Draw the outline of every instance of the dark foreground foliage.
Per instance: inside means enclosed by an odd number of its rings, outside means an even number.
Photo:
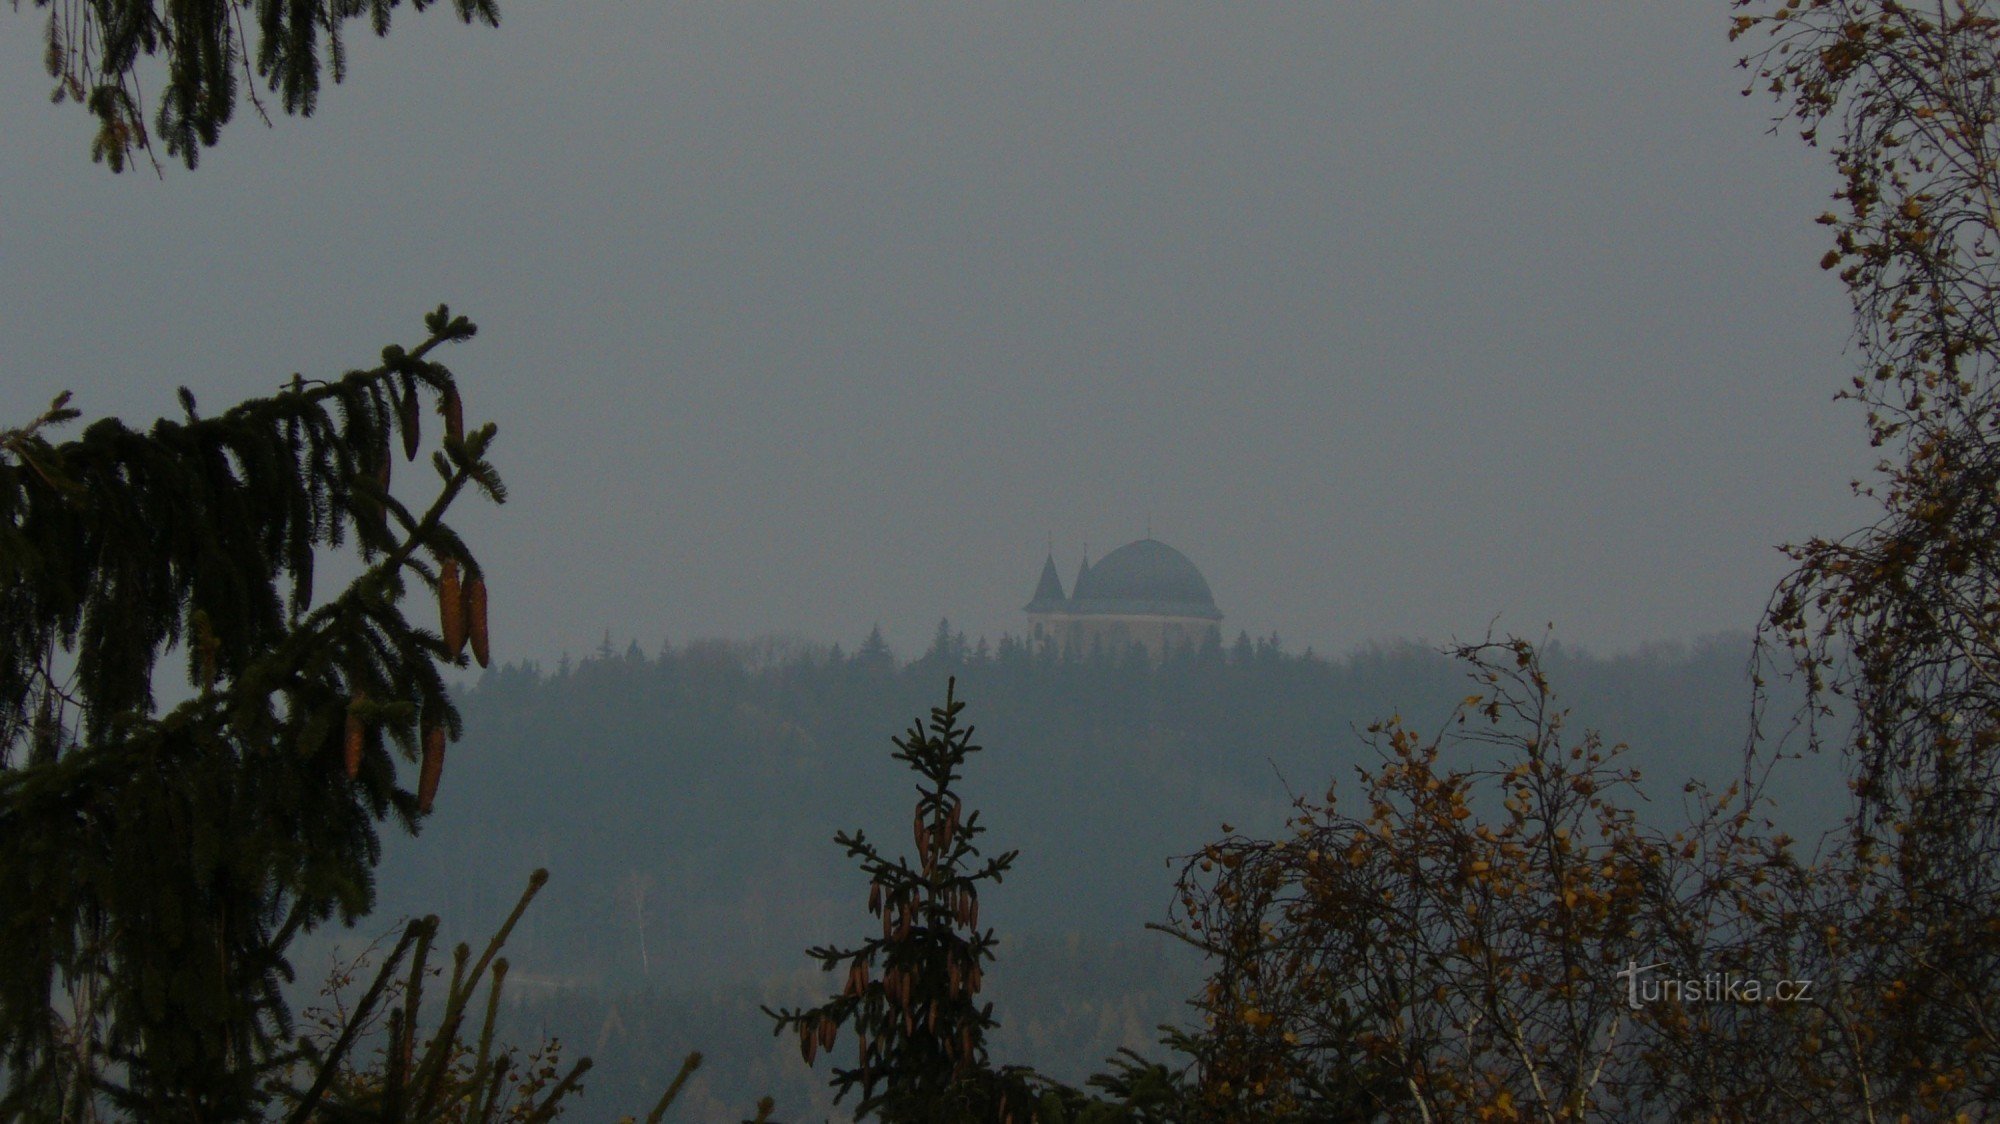
[[[476,330],[441,306],[416,349],[385,348],[381,365],[204,416],[184,390],[184,417],[141,433],[105,419],[71,442],[53,443],[49,431],[74,416],[63,401],[30,427],[0,433],[0,841],[0,1046],[9,1078],[0,1111],[59,1118],[100,1097],[148,1119],[238,1119],[263,1102],[269,1072],[294,1060],[296,1043],[281,989],[293,972],[285,950],[296,936],[335,917],[350,921],[371,908],[378,824],[393,818],[412,829],[435,793],[445,745],[460,725],[438,669],[464,656],[404,613],[409,583],[445,591],[446,617],[461,613],[458,570],[482,587],[477,563],[443,517],[468,486],[502,500],[501,482],[484,456],[494,428],[463,432],[456,382],[431,352]],[[389,490],[394,445],[413,458],[422,440],[421,405],[434,404],[445,422],[431,460],[438,480],[424,505],[408,507]],[[322,554],[352,539],[365,569],[334,596],[314,603],[312,581]],[[177,649],[194,695],[163,713],[154,705],[153,672]],[[414,791],[397,760],[423,757]]]
[[[204,148],[214,146],[244,97],[264,116],[258,84],[276,94],[285,113],[309,116],[315,110],[326,73],[337,83],[346,78],[348,26],[362,19],[376,36],[386,35],[401,0],[308,0],[286,3],[245,0],[96,0],[90,3],[35,0],[35,8],[47,8],[45,66],[54,83],[53,100],[80,103],[99,123],[91,148],[93,159],[121,172],[136,152],[151,155],[156,136],[169,156],[194,169]],[[496,26],[500,17],[494,0],[451,0],[461,21]],[[142,78],[152,59],[164,62],[165,83],[149,93]],[[412,0],[419,13],[437,0]],[[149,99],[155,108],[149,124],[145,108]]]

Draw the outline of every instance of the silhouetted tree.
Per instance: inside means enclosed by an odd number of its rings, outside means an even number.
[[[1841,1114],[1938,1118],[1990,1112],[2000,1100],[2000,752],[2000,386],[2000,69],[2000,14],[1990,2],[1905,4],[1888,0],[1818,0],[1807,4],[1740,3],[1734,34],[1760,36],[1760,51],[1744,62],[1814,144],[1825,138],[1842,180],[1836,210],[1821,216],[1835,240],[1821,265],[1835,272],[1851,298],[1861,370],[1844,395],[1865,407],[1871,443],[1885,451],[1873,482],[1858,489],[1881,505],[1875,523],[1840,539],[1815,539],[1791,551],[1799,565],[1774,596],[1765,643],[1799,672],[1815,697],[1808,715],[1812,746],[1845,754],[1857,803],[1841,850],[1813,902],[1818,920],[1798,942],[1846,981],[1824,1031],[1801,1034],[1843,1046],[1813,1054],[1814,1083],[1837,1090],[1822,1104]],[[1810,936],[1831,929],[1840,942]]]
[[[875,625],[851,658],[856,666],[880,673],[893,672],[895,664],[894,656],[879,627]]]
[[[392,818],[413,830],[437,793],[446,744],[460,724],[438,669],[487,654],[485,585],[478,564],[443,516],[468,486],[502,501],[502,483],[485,457],[495,427],[464,431],[456,381],[430,353],[476,329],[440,306],[417,348],[386,347],[381,365],[327,381],[293,379],[286,391],[203,418],[184,389],[184,421],[161,421],[144,434],[107,419],[60,445],[48,433],[76,416],[63,399],[33,424],[0,433],[0,913],[0,1048],[7,1074],[0,1115],[38,1119],[88,1117],[99,1097],[144,1120],[230,1120],[250,1115],[267,1097],[264,1081],[297,1047],[280,987],[293,973],[285,951],[296,936],[334,917],[350,921],[370,909],[378,824]],[[442,414],[442,434],[431,460],[439,481],[427,504],[409,507],[389,489],[393,443],[415,457],[425,398]],[[325,553],[352,537],[365,568],[333,596],[315,602],[313,580]],[[154,700],[154,669],[171,650],[183,656],[192,697],[162,712]],[[436,592],[438,629],[405,618],[409,583]],[[421,762],[412,787],[396,758]]]
[[[1727,1005],[1684,1011],[1668,1003],[1635,1010],[1617,973],[1673,954],[1681,972],[1738,966],[1715,960],[1728,919],[1755,915],[1768,851],[1746,832],[1745,805],[1733,795],[1700,800],[1705,816],[1675,837],[1641,825],[1632,811],[1637,779],[1592,732],[1570,733],[1533,648],[1519,640],[1463,648],[1458,652],[1479,688],[1441,735],[1427,738],[1394,719],[1369,728],[1381,762],[1363,770],[1355,799],[1300,797],[1285,832],[1274,838],[1231,836],[1205,847],[1183,869],[1175,931],[1208,954],[1215,969],[1198,1000],[1206,1030],[1183,1041],[1199,1064],[1197,1105],[1217,1120],[1458,1119],[1611,1120],[1638,1117],[1686,1072],[1673,1067],[1713,1057],[1703,1050],[1731,1038]],[[1760,1075],[1739,1055],[1739,1072],[1671,1104],[1682,1115],[1737,1117],[1728,1096]]]

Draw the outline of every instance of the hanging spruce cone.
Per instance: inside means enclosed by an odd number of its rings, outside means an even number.
[[[465,612],[471,648],[478,665],[483,668],[488,667],[489,655],[487,620],[487,592],[483,577],[474,576],[465,586]]]
[[[429,813],[432,809],[444,762],[446,739],[444,728],[428,723],[423,729],[423,747],[418,796],[418,808],[421,813]]]
[[[467,640],[463,597],[457,560],[453,558],[445,558],[441,564],[439,590],[442,638],[451,659],[455,661],[461,657]]]
[[[418,394],[414,377],[406,373],[401,377],[401,392],[397,402],[403,448],[407,459],[414,459],[420,442],[420,416]]]
[[[447,384],[440,407],[444,416],[447,439],[453,441],[463,441],[463,412],[462,401],[455,386]]]
[[[346,715],[344,753],[344,764],[347,777],[351,780],[357,777],[362,759],[365,742],[365,732],[364,725],[358,713],[358,708],[366,703],[366,694],[358,691],[350,702]]]

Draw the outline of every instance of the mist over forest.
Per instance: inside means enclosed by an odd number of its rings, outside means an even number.
[[[1332,658],[1246,635],[1156,662],[1139,653],[1070,658],[1013,639],[969,639],[942,621],[928,650],[902,659],[874,635],[849,648],[783,640],[701,640],[650,652],[610,639],[583,659],[496,667],[459,696],[467,730],[443,781],[448,793],[416,839],[386,832],[374,930],[400,915],[434,912],[475,934],[505,914],[531,868],[548,867],[553,878],[510,942],[517,1040],[552,1033],[597,1059],[591,1101],[606,1107],[638,1102],[693,1048],[710,1056],[691,1093],[718,1115],[765,1092],[831,1112],[826,1086],[755,1009],[825,988],[803,950],[865,935],[864,881],[831,837],[857,828],[906,854],[911,785],[889,742],[956,686],[980,746],[959,789],[987,827],[988,850],[1020,849],[1014,871],[983,899],[984,919],[1002,938],[988,988],[1002,1025],[991,1041],[997,1057],[1078,1080],[1119,1047],[1150,1048],[1160,1023],[1177,1022],[1202,975],[1198,958],[1143,924],[1166,919],[1181,858],[1229,829],[1278,833],[1295,794],[1323,796],[1331,780],[1354,792],[1355,768],[1378,762],[1366,727],[1394,716],[1427,735],[1441,730],[1470,689],[1464,666],[1431,645],[1382,642]],[[1576,734],[1595,728],[1644,774],[1648,820],[1666,826],[1683,818],[1674,800],[1689,777],[1722,787],[1742,774],[1751,711],[1750,636],[1721,634],[1604,657],[1548,639],[1543,662]],[[1843,789],[1834,761],[1786,761],[1768,793],[1795,835],[1833,826]],[[1768,713],[1790,720],[1781,682]]]
[[[1062,1124],[1300,1124],[1330,1121],[1972,1120],[2000,1117],[2000,72],[2000,0],[1736,0],[1714,5],[518,5],[508,1],[15,0],[17,35],[0,37],[0,130],[9,140],[0,353],[16,373],[0,447],[0,1124],[547,1124],[552,1120]]]

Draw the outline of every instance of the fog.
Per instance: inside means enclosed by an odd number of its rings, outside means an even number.
[[[5,413],[22,420],[65,387],[90,416],[167,414],[182,383],[215,409],[290,376],[336,374],[420,333],[419,314],[443,299],[481,323],[480,338],[450,353],[474,418],[495,420],[513,503],[457,515],[490,576],[498,656],[546,660],[599,643],[781,633],[851,644],[878,622],[899,652],[919,651],[940,616],[975,635],[1016,631],[1046,549],[1065,570],[1150,530],[1201,566],[1226,617],[1222,626],[1335,652],[1375,638],[1477,636],[1490,624],[1609,650],[1751,625],[1784,564],[1775,544],[1856,524],[1847,482],[1870,464],[1858,415],[1829,401],[1848,373],[1845,303],[1818,260],[1831,171],[1740,88],[1722,11],[1696,5],[795,7],[509,3],[497,31],[403,10],[389,39],[356,39],[347,85],[325,91],[317,117],[264,126],[247,106],[198,169],[113,175],[87,158],[92,123],[77,106],[48,104],[38,8],[0,15],[0,124],[12,156],[0,168]]]
[[[0,429],[70,388],[87,417],[172,414],[182,384],[211,412],[289,380],[370,366],[442,300],[482,325],[477,339],[447,351],[473,422],[495,421],[511,503],[452,512],[489,579],[496,669],[461,692],[468,726],[420,839],[389,830],[377,911],[357,930],[326,925],[295,950],[307,976],[402,913],[443,912],[458,935],[486,933],[536,865],[555,879],[515,939],[519,1036],[557,1033],[601,1058],[592,1110],[648,1102],[691,1044],[718,1059],[690,1089],[692,1118],[731,1119],[764,1091],[825,1116],[826,1088],[756,1011],[820,987],[798,950],[854,932],[863,891],[831,832],[858,827],[900,841],[908,794],[886,740],[957,675],[993,748],[965,782],[1000,847],[1023,853],[988,913],[1004,929],[1002,1053],[1068,1078],[1184,1014],[1191,955],[1140,927],[1168,915],[1176,864],[1226,822],[1276,832],[1294,797],[1373,761],[1365,725],[1396,713],[1448,730],[1465,671],[1418,644],[1508,631],[1546,638],[1562,699],[1655,776],[1648,822],[1678,823],[1685,779],[1735,780],[1749,726],[1748,635],[1787,563],[1777,546],[1866,521],[1848,485],[1873,463],[1858,411],[1831,401],[1851,373],[1846,300],[1819,262],[1833,172],[1742,87],[1722,5],[651,5],[504,1],[498,30],[400,9],[391,36],[350,41],[349,75],[306,121],[245,106],[198,168],[114,174],[90,163],[88,114],[49,102],[40,7],[0,13],[0,199]],[[1067,659],[1012,643],[1047,553],[1063,574],[1145,535],[1193,559],[1224,615],[1219,643],[1165,662]],[[1763,793],[1807,836],[1834,822],[1847,792],[1833,756],[1787,762]],[[1766,732],[1784,733],[1795,684],[1777,685]],[[395,487],[414,499],[425,474],[399,468]],[[857,643],[878,625],[898,659]]]

